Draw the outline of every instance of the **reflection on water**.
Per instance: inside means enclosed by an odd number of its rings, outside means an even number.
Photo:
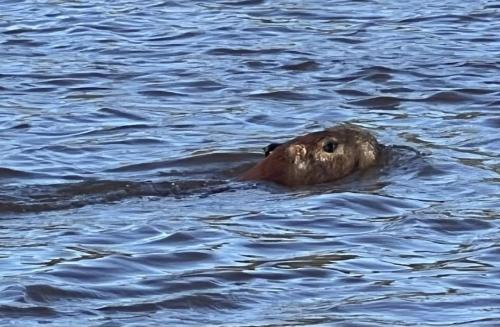
[[[61,2],[5,1],[0,4],[0,137],[3,141],[0,168],[0,291],[0,320],[3,325],[161,325],[168,324],[258,326],[288,325],[395,326],[433,325],[488,326],[500,324],[497,209],[500,191],[499,85],[499,4],[490,0],[392,3],[371,1],[316,1],[306,5],[298,1],[201,1],[194,3],[158,0],[142,4],[125,0],[110,2]],[[290,189],[272,185],[239,182],[233,178],[262,156],[262,146],[345,121],[356,123],[373,131],[383,144],[394,145],[394,155],[382,166],[329,185]]]

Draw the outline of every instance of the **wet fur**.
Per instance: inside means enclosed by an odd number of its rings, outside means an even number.
[[[286,186],[293,186],[308,185],[331,182],[346,176],[356,171],[365,169],[376,164],[379,158],[382,147],[368,131],[353,125],[345,124],[319,132],[315,132],[295,138],[283,144],[273,147],[272,151],[267,152],[267,157],[255,166],[240,176],[241,180],[261,180],[274,182]],[[336,147],[332,153],[324,151],[324,144],[329,141],[335,142]]]

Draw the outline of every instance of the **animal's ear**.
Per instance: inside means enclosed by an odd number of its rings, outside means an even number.
[[[370,142],[366,142],[361,145],[360,149],[361,153],[360,155],[360,159],[358,163],[359,167],[363,169],[368,167],[374,164],[378,155],[378,147]]]
[[[291,160],[295,162],[304,160],[306,156],[307,152],[307,151],[306,147],[302,144],[292,144],[287,147],[286,152],[288,156]]]

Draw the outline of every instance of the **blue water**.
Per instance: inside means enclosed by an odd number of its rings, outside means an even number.
[[[500,2],[496,1],[274,1],[254,0],[232,1],[6,1],[0,1],[0,325],[13,326],[131,326],[176,325],[279,326],[500,326],[499,214],[500,192]],[[386,165],[367,174],[328,185],[295,189],[235,180],[237,174],[263,157],[261,147],[346,121],[372,130],[381,143],[416,150],[420,155],[401,154]]]

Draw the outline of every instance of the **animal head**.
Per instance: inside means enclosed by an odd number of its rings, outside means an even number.
[[[367,131],[352,125],[341,125],[336,127],[300,136],[282,144],[274,143],[265,148],[266,158],[243,178],[267,180],[289,186],[306,185],[330,182],[346,176],[355,171],[364,169],[375,164],[379,156],[380,146],[374,137]]]

